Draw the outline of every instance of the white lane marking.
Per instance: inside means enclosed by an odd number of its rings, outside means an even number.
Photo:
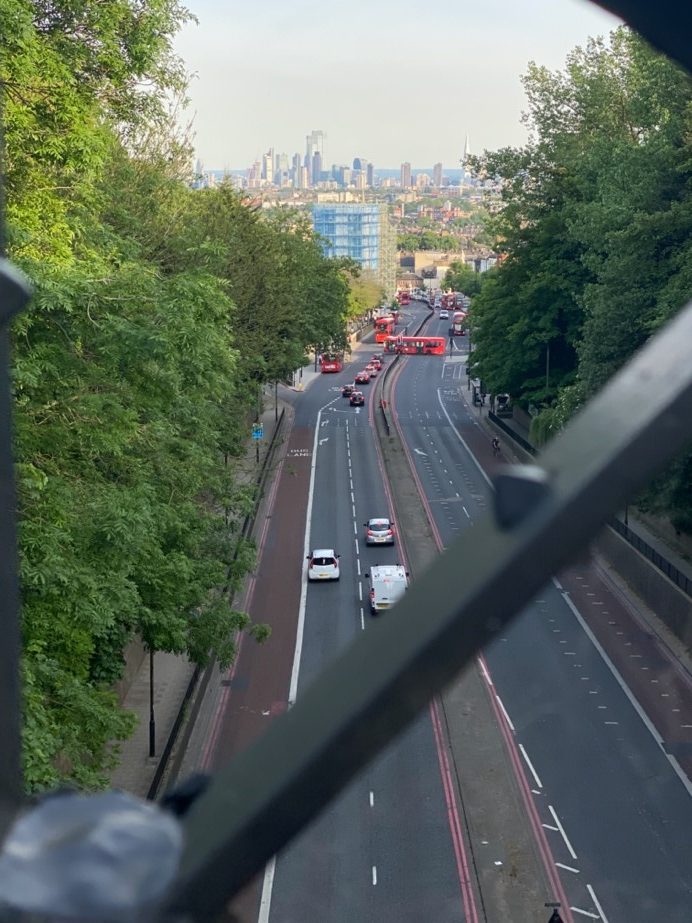
[[[549,805],[549,809],[558,828],[561,834],[567,848],[572,858],[576,860],[577,856],[558,817],[552,805]]]
[[[569,908],[575,913],[597,920],[600,919],[598,915],[582,909],[572,906]]]
[[[465,505],[462,505],[462,508],[467,517],[468,518],[470,519],[471,518],[469,513]]]
[[[544,823],[542,823],[542,826],[546,829],[556,832],[559,832],[559,828],[555,826]]]
[[[377,869],[375,865],[373,865],[372,868],[372,882],[373,886],[377,886]]]
[[[494,684],[487,670],[483,661],[479,658],[478,663],[480,668],[486,682],[491,686]]]
[[[355,499],[354,492],[352,489],[350,492],[350,497],[353,504],[355,503]]]
[[[359,557],[356,559],[357,569],[357,573],[359,577],[361,574],[360,560]]]
[[[492,483],[489,477],[485,472],[454,424],[442,400],[441,388],[437,388],[437,392],[438,400],[442,410],[450,426],[465,449],[473,461],[488,486],[492,489]]]
[[[556,587],[560,590],[564,589],[563,588],[562,585],[558,579],[557,578],[553,578],[553,582]]]
[[[354,533],[357,537],[358,532],[357,529],[357,525],[354,521],[353,525],[354,527]]]
[[[364,611],[362,607],[360,609],[360,614],[361,630],[365,631]]]
[[[360,581],[358,584],[359,601],[363,602],[362,601],[362,584]]]
[[[539,789],[543,788],[542,782],[538,776],[534,767],[523,745],[520,742],[519,748],[530,771],[533,776],[536,783]]]
[[[639,717],[660,748],[661,752],[668,761],[690,796],[692,796],[692,784],[675,757],[665,751],[663,739],[613,663],[583,618],[576,606],[571,599],[568,592],[563,591],[561,595],[617,682],[623,691]]]
[[[317,451],[322,412],[330,405],[326,403],[318,412],[316,421],[307,505],[304,538],[303,560],[304,572],[301,590],[296,638],[289,690],[288,703],[289,708],[293,705],[296,699],[302,650],[308,585],[307,578],[307,560],[310,550],[310,541],[311,521],[317,463]]]
[[[268,923],[271,903],[274,875],[275,875],[276,857],[272,857],[267,864],[265,871],[262,890],[258,919],[258,923]]]
[[[562,869],[576,874],[580,874],[580,870],[559,862],[555,862],[556,867],[558,867]]]
[[[496,695],[496,699],[500,707],[509,726],[513,732],[515,732],[515,728],[503,703],[499,695]]]
[[[352,504],[352,514],[355,520],[356,515],[355,504]],[[355,523],[354,524],[355,526]]]
[[[417,448],[414,448],[413,451],[417,454],[422,456],[427,457],[427,453],[426,453],[421,450]]]
[[[587,883],[586,887],[597,910],[603,923],[608,923],[608,920],[601,906],[591,885]]]
[[[356,550],[356,556],[360,555],[359,554],[359,548],[357,536],[354,540],[354,542]]]
[[[374,792],[371,790],[369,793],[369,799],[370,807],[374,807]]]

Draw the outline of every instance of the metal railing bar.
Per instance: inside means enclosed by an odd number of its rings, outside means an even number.
[[[218,774],[184,819],[186,845],[180,872],[165,909],[208,920],[307,823],[488,643],[554,574],[580,552],[597,531],[692,436],[692,370],[688,345],[692,338],[692,303],[639,353],[542,453],[538,460],[546,477],[546,488],[537,504],[511,527],[500,529],[491,513],[475,524],[472,541],[458,540],[413,584],[390,618],[375,622],[300,698],[289,712],[275,721],[257,743]],[[504,478],[516,480],[520,495],[523,467],[506,468]],[[462,587],[456,599],[452,587]]]

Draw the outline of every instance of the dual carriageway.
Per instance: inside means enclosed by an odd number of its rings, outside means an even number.
[[[268,868],[264,876],[233,905],[240,919],[265,923],[419,921],[548,920],[545,902],[560,901],[562,920],[646,923],[653,920],[690,921],[692,904],[692,790],[686,761],[675,756],[692,750],[692,684],[684,665],[640,624],[636,613],[593,563],[584,560],[549,584],[456,686],[434,703],[300,836]],[[412,567],[465,532],[473,541],[472,523],[491,506],[493,460],[488,437],[464,396],[465,354],[455,349],[449,356],[401,358],[391,376],[389,407],[402,446],[397,459],[375,436],[374,380],[364,408],[351,408],[339,392],[376,348],[365,343],[342,374],[319,377],[293,404],[293,423],[268,496],[259,541],[261,557],[247,600],[253,620],[272,624],[272,638],[263,648],[245,641],[236,664],[212,695],[196,731],[186,769],[215,767],[249,744],[273,715],[281,713],[370,622],[366,573],[372,564],[405,563]],[[341,581],[308,585],[302,570],[308,548],[333,546],[340,555]],[[399,542],[393,547],[365,547],[362,523],[380,514],[395,520]],[[425,333],[445,336],[448,323],[431,317]],[[414,304],[408,323],[424,317],[424,307]],[[405,490],[417,492],[417,502],[407,503]]]

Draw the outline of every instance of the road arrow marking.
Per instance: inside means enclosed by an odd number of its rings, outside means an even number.
[[[421,450],[417,448],[414,448],[414,452],[422,456],[427,457],[427,453],[426,453]]]

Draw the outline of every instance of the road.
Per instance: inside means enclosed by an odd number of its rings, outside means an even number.
[[[458,861],[448,816],[449,806],[440,769],[440,742],[429,713],[424,715],[352,784],[322,816],[277,859],[269,908],[259,919],[289,923],[310,920],[338,923],[349,921],[464,921],[464,907],[474,900],[461,885]],[[373,437],[371,419],[374,383],[363,388],[370,394],[365,408],[351,408],[338,390],[362,364],[362,360],[343,373],[315,383],[296,410],[296,426],[316,425],[315,449],[317,454],[308,546],[333,547],[340,553],[341,577],[339,583],[311,584],[306,589],[304,628],[297,687],[297,696],[360,631],[367,631],[370,621],[366,573],[371,565],[402,562],[399,547],[365,547],[363,522],[372,516],[394,516]]]
[[[475,836],[500,814],[496,842],[502,845],[504,809],[521,787],[531,803],[522,817],[528,837],[559,880],[567,900],[562,919],[615,921],[688,920],[692,885],[691,798],[680,763],[692,736],[692,687],[684,671],[676,673],[666,652],[639,627],[625,605],[585,560],[548,586],[483,659],[476,680],[485,686],[487,721],[505,738],[504,771],[486,777],[504,781],[501,792],[483,784],[484,765],[464,779],[469,763],[463,730],[447,749],[446,731],[468,707],[465,689],[448,703],[437,703],[359,777],[329,809],[269,866],[269,873],[232,905],[242,923],[308,921],[528,919],[528,915],[493,915],[492,887],[485,896],[487,916],[469,879],[474,866],[484,886],[497,871],[483,839],[470,843],[461,807]],[[188,767],[212,768],[246,747],[369,622],[366,573],[369,565],[400,560],[400,548],[366,549],[362,543],[363,522],[373,515],[395,516],[372,427],[372,406],[353,410],[337,389],[365,363],[361,360],[338,376],[322,376],[298,399],[283,461],[277,467],[260,536],[260,564],[250,591],[252,617],[272,625],[272,637],[264,648],[243,641],[237,664],[222,678],[196,728]],[[393,411],[441,547],[463,532],[473,541],[472,524],[492,503],[486,476],[495,466],[487,433],[463,398],[465,359],[457,350],[450,356],[400,359],[393,377]],[[341,555],[342,578],[338,583],[307,585],[301,572],[306,546],[334,546]],[[290,665],[296,633],[303,639],[294,670]],[[429,333],[446,333],[447,322],[433,320]],[[481,804],[459,806],[458,797],[481,797]],[[304,535],[308,508],[309,537]]]
[[[658,663],[658,672],[641,673],[643,661],[630,658],[627,677],[618,672],[561,581],[549,584],[498,642],[485,652],[485,664],[531,781],[536,805],[575,918],[648,923],[655,919],[688,922],[692,900],[692,788],[674,757],[659,742],[654,723],[631,689],[644,680],[654,691],[672,682],[682,697],[684,684],[669,661]],[[456,354],[423,362],[408,359],[397,375],[393,398],[399,426],[443,545],[465,532],[472,542],[472,523],[491,504],[491,491],[485,475],[466,447],[473,446],[485,470],[493,467],[485,431],[479,426],[478,411],[462,399],[466,386],[464,355]],[[611,597],[608,603],[584,563],[569,571],[570,586],[581,578],[581,604],[598,605],[597,628],[629,637],[632,630],[624,606]],[[692,709],[688,679],[676,716],[678,741],[691,743]],[[428,332],[446,332],[447,323],[435,318]],[[667,709],[664,691],[656,709]],[[670,714],[662,720],[670,728]]]

